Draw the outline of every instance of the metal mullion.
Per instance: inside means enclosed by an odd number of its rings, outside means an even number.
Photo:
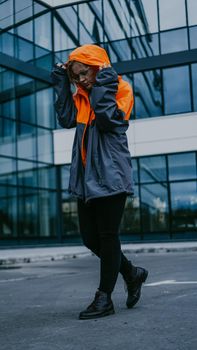
[[[16,229],[16,237],[17,243],[19,243],[21,235],[19,221],[20,216],[19,213],[19,187],[18,168],[18,136],[19,124],[18,126],[19,120],[19,115],[18,110],[19,106],[18,105],[18,101],[16,98],[16,74],[18,73],[13,72],[14,76],[14,105],[16,118],[15,121],[15,145],[16,143],[15,153],[16,161],[15,159],[16,179],[16,206],[17,204],[16,215],[17,220]],[[15,33],[15,0],[13,0],[13,5],[14,15],[13,13],[14,19],[14,35]],[[16,39],[14,36],[14,57],[16,53]]]
[[[187,0],[185,0],[185,5],[186,19],[187,32],[188,44],[188,49],[190,49],[190,41],[189,28],[188,13]]]
[[[170,239],[172,239],[172,214],[171,197],[171,191],[169,177],[169,168],[168,155],[165,155],[166,170],[167,180],[167,191],[168,199],[169,215],[169,229]]]
[[[38,164],[38,137],[37,118],[36,97],[36,93],[35,80],[37,78],[32,78],[34,79],[33,84],[34,97],[35,109],[35,123],[34,128],[36,128],[35,133],[36,142],[35,143],[36,150],[35,151],[36,158],[35,159],[35,163]],[[39,187],[39,182],[38,169],[38,165],[36,168],[36,179],[37,187],[36,192],[37,198],[36,202],[37,206],[37,221],[36,225],[37,231],[37,236],[40,237],[40,223],[39,219],[40,205],[40,199],[38,187]],[[33,6],[32,10],[33,16],[33,56],[34,65],[36,62],[36,54],[35,35],[35,17],[36,19],[34,12],[34,4],[32,0],[32,6]]]
[[[138,178],[139,190],[139,194],[140,210],[140,232],[141,240],[144,240],[143,222],[142,215],[142,203],[141,186],[142,186],[140,172],[140,157],[136,158],[136,159],[138,166]]]
[[[55,166],[56,174],[56,209],[57,227],[57,237],[56,237],[59,243],[60,241],[60,244],[63,240],[63,222],[62,203],[62,192],[61,183],[62,183],[61,179],[62,175],[61,170],[62,167],[59,165],[60,166]]]
[[[193,86],[192,71],[192,64],[190,64],[188,65],[189,71],[189,77],[190,93],[190,97],[191,107],[191,111],[194,112],[194,101]]]
[[[159,54],[161,54],[161,44],[160,31],[161,33],[160,28],[160,20],[159,5],[159,0],[155,0],[157,1],[157,6],[158,20],[158,42],[159,50]]]
[[[51,14],[51,32],[52,36],[51,34],[52,40],[52,65],[54,65],[55,61],[55,48],[54,41],[55,43],[54,38],[54,13],[52,9]]]

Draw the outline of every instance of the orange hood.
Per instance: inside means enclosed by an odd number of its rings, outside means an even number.
[[[73,50],[69,56],[69,58],[67,62],[72,61],[76,61],[89,65],[100,66],[104,64],[104,63],[109,64],[110,64],[110,61],[108,56],[105,50],[102,48],[96,45],[90,44],[86,44]]]
[[[69,56],[67,63],[71,61],[77,61],[88,65],[101,66],[105,64],[110,65],[110,61],[106,51],[102,48],[96,45],[92,44],[87,44],[73,50]],[[96,118],[93,110],[90,105],[89,99],[88,97],[89,93],[82,88],[78,84],[76,93],[73,96],[75,105],[77,109],[77,122],[85,124],[86,126],[91,123],[92,120]],[[119,80],[118,89],[116,96],[117,108],[121,109],[125,114],[125,120],[128,120],[133,106],[133,93],[130,84],[123,80],[121,76],[118,76],[118,82]],[[82,160],[85,167],[86,160],[86,152],[84,143],[85,129],[82,141],[81,150]]]

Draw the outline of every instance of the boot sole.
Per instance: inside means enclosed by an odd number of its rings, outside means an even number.
[[[102,313],[103,314],[94,315],[84,316],[86,315],[82,316],[79,316],[79,319],[82,320],[92,319],[104,317],[110,315],[115,314],[115,310],[109,310]]]

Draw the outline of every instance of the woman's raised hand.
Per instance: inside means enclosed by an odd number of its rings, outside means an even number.
[[[100,67],[99,65],[99,70],[101,70],[105,68],[111,67],[111,65],[105,62],[106,63],[103,63]]]
[[[60,67],[66,70],[66,66],[65,65],[61,63],[57,63],[56,66]]]

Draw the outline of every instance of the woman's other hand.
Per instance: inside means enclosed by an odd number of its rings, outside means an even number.
[[[104,65],[99,66],[99,70],[101,70],[105,68],[111,67],[111,65],[106,63],[102,64]]]
[[[56,63],[56,67],[57,66],[66,70],[66,66],[64,64],[60,63]]]

